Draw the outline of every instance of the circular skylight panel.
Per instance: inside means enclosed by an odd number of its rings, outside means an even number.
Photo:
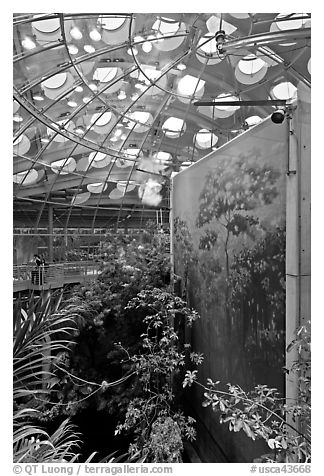
[[[202,109],[201,113],[208,115],[213,118],[225,118],[229,117],[234,114],[236,110],[240,108],[237,96],[230,96],[226,93],[223,93],[219,95],[214,100],[215,105],[209,108],[209,112],[206,107],[200,108]],[[217,105],[217,101],[221,102],[232,101],[237,101],[239,106],[227,105]]]
[[[196,56],[199,61],[208,65],[214,65],[219,63],[223,60],[223,56],[220,55],[217,49],[216,45],[215,36],[208,36],[201,37],[198,43],[196,54]]]
[[[124,195],[125,191],[121,190],[117,188],[116,188],[112,190],[109,195],[109,198],[114,200],[122,198]]]
[[[196,144],[198,147],[203,149],[210,148],[216,145],[218,141],[218,137],[213,133],[206,129],[201,129],[196,135]]]
[[[217,48],[215,38],[214,36],[205,36],[201,38],[200,39],[198,43],[198,49],[209,55],[212,55],[218,52]]]
[[[171,19],[163,17],[160,18],[162,19],[157,19],[154,24],[153,23],[152,29],[160,32],[165,35],[171,34],[175,34],[179,29],[179,22],[177,21],[175,22]]]
[[[36,182],[38,178],[38,172],[34,169],[30,169],[13,175],[13,182],[17,184],[22,184],[22,186],[25,186],[30,185]]]
[[[30,148],[31,144],[29,138],[24,134],[23,134],[19,136],[13,145],[13,152],[18,155],[22,155],[28,152]]]
[[[251,127],[261,122],[262,122],[262,118],[256,115],[252,116],[251,116],[245,119],[245,122],[249,125],[247,126]]]
[[[66,81],[67,77],[67,73],[63,72],[64,73],[59,73],[53,76],[41,83],[41,85],[47,88],[52,89],[57,89],[63,86]]]
[[[228,96],[227,94],[223,93],[219,95],[218,95],[216,99],[214,100],[215,104],[214,108],[224,111],[234,111],[238,109],[239,109],[240,106],[226,105],[217,105],[217,101],[221,102],[232,101],[238,101],[238,98],[234,96]]]
[[[22,142],[24,137],[28,137],[23,134],[22,134],[18,137],[17,138],[14,143],[14,146],[16,146]]]
[[[148,123],[153,119],[151,113],[143,111],[135,111],[135,112],[128,115],[129,119],[133,120],[131,121],[136,121],[136,124],[134,128],[134,131],[138,133],[147,131],[147,130],[149,126],[145,125]],[[131,123],[131,126],[133,126],[133,123]]]
[[[248,75],[252,75],[255,74],[261,70],[266,64],[262,59],[257,57],[253,54],[249,54],[239,61],[238,66],[241,72]]]
[[[124,180],[126,181],[119,181],[117,184],[117,189],[124,193],[130,192],[131,191],[135,189],[136,185],[135,181],[129,180],[131,181]]]
[[[238,29],[235,26],[228,22],[223,19],[220,14],[217,14],[212,16],[207,20],[206,25],[209,32],[214,35],[220,30],[224,30],[226,35],[230,35],[235,31]]]
[[[91,123],[97,126],[102,127],[100,126],[105,126],[110,122],[112,115],[113,114],[109,111],[102,114],[103,113],[96,113],[92,115],[91,119]]]
[[[284,100],[288,100],[295,99],[297,95],[297,89],[292,83],[288,82],[281,82],[272,88],[272,95],[276,98],[274,99]]]
[[[94,161],[96,162],[104,160],[106,158],[106,154],[99,152],[94,152],[96,151],[89,153],[89,163]]]
[[[249,19],[250,17],[249,13],[230,13],[230,14],[233,18],[242,19]]]
[[[88,159],[89,165],[91,167],[98,168],[102,168],[109,164],[111,161],[111,157],[106,155],[106,154],[99,152],[91,152]]]
[[[45,95],[50,99],[55,99],[63,93],[73,87],[75,81],[73,75],[69,72],[59,73],[45,80],[41,84],[41,86],[44,91]]]
[[[93,80],[97,80],[101,82],[106,83],[111,81],[116,77],[118,69],[117,67],[105,67],[101,68],[98,68],[94,71],[93,76]]]
[[[306,16],[306,14],[300,13],[295,13],[293,14],[280,14],[276,17],[275,22],[276,25],[278,29],[283,31],[293,29],[299,29],[305,27],[306,22],[309,22],[310,20],[306,18],[297,18],[301,16]],[[276,21],[276,20],[280,20],[287,17],[287,20],[280,21]]]
[[[124,23],[126,19],[126,17],[109,17],[101,16],[98,18],[98,22],[102,27],[105,30],[111,31],[119,29]]]
[[[71,205],[77,205],[86,202],[90,197],[90,192],[85,192],[78,194],[72,198]]]
[[[20,105],[17,101],[13,100],[13,113],[15,114],[18,110],[20,106]]]
[[[268,66],[269,66],[263,59],[259,58],[253,54],[249,54],[243,58],[239,61],[235,68],[235,75],[238,81],[244,84],[254,84],[258,82],[263,79],[267,72]]]
[[[178,92],[181,94],[188,96],[197,95],[201,92],[202,92],[204,87],[205,81],[201,80],[199,80],[195,77],[190,75],[186,75],[182,78],[181,78],[178,84]]]
[[[178,138],[185,130],[185,125],[184,120],[174,117],[169,117],[164,123],[162,126],[162,129],[167,137],[174,138]]]
[[[156,20],[152,27],[152,29],[156,31],[156,40],[154,41],[154,45],[158,50],[165,51],[169,51],[173,50],[177,48],[181,45],[185,38],[181,36],[168,38],[163,38],[166,36],[175,35],[181,31],[185,32],[186,28],[186,24],[164,17],[160,17],[162,18]],[[154,40],[154,36],[150,39]]]
[[[62,159],[55,161],[51,163],[51,168],[53,172],[59,174],[57,173],[64,174],[62,175],[68,174],[74,171],[76,167],[76,162],[74,158],[72,157],[67,158],[69,159]]]
[[[34,28],[40,32],[45,33],[52,33],[57,31],[60,27],[60,22],[59,18],[49,18],[51,19],[40,20],[33,22],[32,25]],[[34,14],[34,18],[38,18],[39,16]]]
[[[77,171],[87,171],[89,168],[90,167],[89,162],[89,157],[82,157],[77,161],[76,168]],[[93,165],[92,163],[91,166]]]
[[[98,183],[94,183],[86,185],[89,192],[97,194],[100,193],[104,192],[107,188],[107,183],[99,182]]]

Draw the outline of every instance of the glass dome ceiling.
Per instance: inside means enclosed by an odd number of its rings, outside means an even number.
[[[139,227],[158,212],[164,222],[168,222],[170,176],[214,150],[266,117],[273,111],[272,106],[240,106],[240,100],[255,100],[273,98],[294,100],[297,88],[310,86],[310,13],[276,13],[222,14],[218,13],[122,14],[15,14],[13,20],[13,64],[14,74],[13,129],[13,159],[14,225],[36,228],[47,222],[48,208],[53,208],[55,227],[115,227],[128,220],[130,226]],[[238,100],[238,106],[196,106],[196,100],[217,100]],[[224,33],[220,50],[216,39],[221,29]]]

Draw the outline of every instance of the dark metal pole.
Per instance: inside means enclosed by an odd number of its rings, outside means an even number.
[[[49,235],[48,240],[48,260],[51,264],[53,261],[54,254],[53,251],[53,205],[49,204],[48,207],[48,231]]]

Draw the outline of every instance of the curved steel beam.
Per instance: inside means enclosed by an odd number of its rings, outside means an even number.
[[[225,41],[223,47],[225,54],[228,49],[237,48],[246,48],[254,46],[259,46],[273,44],[289,40],[294,40],[311,39],[311,28],[304,28],[302,29],[297,29],[281,31],[277,31],[264,33],[253,35],[246,37],[237,39]]]

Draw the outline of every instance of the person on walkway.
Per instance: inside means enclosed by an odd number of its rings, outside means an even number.
[[[33,281],[32,279],[33,284],[42,285],[43,283],[43,271],[42,260],[38,254],[35,254],[34,257],[34,262],[36,266],[36,268],[33,274]]]
[[[37,254],[35,254],[34,257],[34,262],[38,268],[42,263],[42,261],[39,255]]]

